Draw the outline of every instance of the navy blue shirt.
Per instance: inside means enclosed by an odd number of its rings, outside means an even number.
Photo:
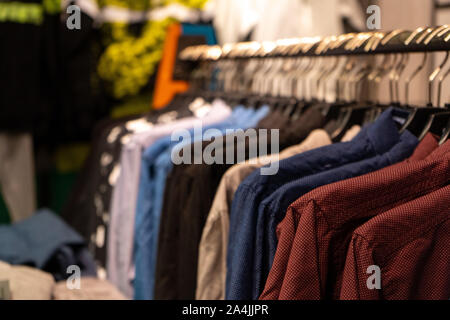
[[[230,214],[230,232],[227,259],[226,299],[258,299],[263,287],[272,263],[277,241],[274,233],[277,223],[282,219],[287,207],[299,197],[317,187],[334,182],[364,174],[398,162],[410,156],[419,142],[411,133],[405,132],[400,136],[393,117],[393,109],[387,109],[376,122],[362,129],[359,135],[349,142],[339,143],[309,151],[284,160],[279,162],[279,170],[277,174],[272,176],[262,176],[259,168],[254,172],[239,186],[234,198]]]

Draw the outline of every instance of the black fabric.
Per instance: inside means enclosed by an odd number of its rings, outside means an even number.
[[[62,24],[58,15],[59,29],[57,33],[58,41],[58,58],[60,62],[58,68],[59,92],[57,104],[53,114],[55,118],[60,139],[64,142],[81,141],[88,141],[97,122],[108,115],[109,109],[101,82],[98,77],[96,70],[98,57],[100,53],[100,38],[99,31],[93,27],[94,22],[90,16],[81,11],[81,30],[68,30],[64,20]]]
[[[31,131],[34,121],[38,116],[47,115],[48,111],[41,102],[41,97],[40,88],[44,85],[41,81],[43,71],[41,67],[43,46],[43,34],[41,26],[32,24],[24,24],[12,22],[0,22],[0,68],[1,72],[0,81],[0,131],[16,132]],[[39,3],[40,1],[29,1],[22,2],[33,3]]]
[[[274,111],[270,113],[260,121],[259,120],[258,127],[260,129],[266,129],[281,128],[285,128],[289,125],[291,120],[279,110],[274,110]]]
[[[183,164],[175,166],[169,175],[166,184],[160,225],[155,282],[155,299],[161,300],[180,299],[195,299],[195,294],[197,275],[198,248],[202,232],[217,189],[223,175],[233,164],[215,164],[211,165],[201,164],[195,164],[189,165]],[[281,150],[294,144],[298,144],[306,138],[310,131],[321,127],[325,121],[321,113],[311,109],[304,114],[299,120],[290,123],[290,128],[280,128],[280,146]],[[279,125],[283,117],[275,112],[271,122],[270,117],[266,117],[258,126],[277,128],[273,125]],[[224,157],[229,146],[224,138]],[[245,142],[246,146],[246,160],[248,157],[248,138]],[[270,138],[269,134],[267,149],[270,153]],[[203,149],[207,146],[209,142],[203,142]],[[237,149],[237,141],[231,146]]]
[[[40,24],[9,22],[0,22],[0,68],[1,72],[0,83],[0,131],[15,132],[31,132],[38,144],[55,147],[58,143],[88,141],[96,122],[107,115],[108,111],[100,84],[96,79],[96,58],[93,49],[98,41],[96,37],[98,32],[93,26],[93,20],[81,11],[81,30],[68,30],[65,20],[58,14],[48,14],[44,12],[44,18]],[[41,4],[42,0],[22,0],[19,2]],[[1,2],[16,2],[7,0]]]
[[[308,136],[310,132],[316,129],[322,128],[325,124],[325,117],[319,109],[312,107],[310,107],[301,115],[299,119],[291,122],[284,130],[280,130],[280,148],[281,150],[290,146],[300,143]]]

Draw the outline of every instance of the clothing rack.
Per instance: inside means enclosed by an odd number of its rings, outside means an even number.
[[[246,42],[221,46],[192,46],[183,50],[180,55],[180,60],[195,62],[228,59],[238,59],[280,57],[323,56],[355,55],[368,54],[390,54],[422,52],[450,51],[450,27],[444,24],[443,26],[418,28],[414,31],[396,30],[389,32],[373,32],[353,33],[336,36],[324,37],[287,39],[274,42]]]

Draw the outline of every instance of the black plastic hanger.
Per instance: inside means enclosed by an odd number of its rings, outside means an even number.
[[[402,134],[406,129],[415,135],[418,137],[422,136],[424,129],[429,123],[429,118],[433,115],[445,111],[445,109],[433,107],[432,100],[432,85],[434,80],[440,72],[446,63],[449,57],[449,52],[447,51],[444,59],[440,66],[437,67],[429,77],[429,85],[428,89],[429,93],[429,102],[427,107],[423,108],[416,107],[412,110],[410,115],[406,121],[404,125],[400,130]],[[425,52],[424,63],[427,55]],[[419,71],[423,68],[419,67]],[[413,74],[416,75],[417,71]],[[410,77],[409,81],[412,79]]]
[[[302,101],[298,100],[296,104],[293,107],[293,109],[290,115],[291,119],[294,121],[299,119],[304,112],[311,106],[311,103],[309,103],[303,100]]]
[[[449,121],[439,142],[439,146],[440,145],[444,144],[449,138],[450,136],[450,121]]]
[[[429,107],[415,107],[411,112],[407,119],[405,123],[400,130],[400,134],[407,130],[419,138],[422,134],[429,121],[430,116],[432,116],[443,111],[441,108]]]
[[[448,108],[448,104],[442,108],[439,108],[441,106],[441,102],[442,84],[445,79],[450,73],[450,68],[439,78],[438,84],[437,97],[437,104],[438,108],[439,112],[430,116],[423,131],[418,139],[421,140],[425,137],[428,132],[430,132],[439,136],[443,136],[445,132],[446,127],[450,120],[450,108]],[[429,89],[431,93],[431,85]]]
[[[366,114],[372,107],[366,103],[361,103],[356,101],[359,97],[358,85],[362,83],[362,81],[372,73],[372,68],[367,64],[362,67],[354,76],[350,78],[348,83],[353,101],[339,106],[339,113],[338,113],[336,126],[331,135],[332,140],[336,142],[340,141],[348,130],[354,125],[362,125],[367,118]]]
[[[342,108],[337,120],[337,127],[331,135],[332,140],[335,142],[339,142],[344,136],[347,131],[354,125],[362,125],[364,122],[366,114],[371,108],[370,106],[366,105],[357,105],[353,106],[347,107]]]
[[[424,129],[420,135],[419,138],[420,141],[430,132],[436,135],[441,137],[445,132],[446,127],[450,120],[450,111],[446,112],[443,112],[431,115]]]

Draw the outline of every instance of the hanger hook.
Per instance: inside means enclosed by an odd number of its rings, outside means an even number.
[[[440,73],[447,62],[449,57],[449,51],[447,51],[444,59],[442,63],[433,71],[429,77],[428,95],[429,99],[429,105],[432,106],[432,85],[438,74]]]
[[[395,54],[391,72],[389,72],[389,88],[391,103],[393,103],[395,99],[394,85],[394,81],[397,75],[397,70],[402,62],[402,56],[398,54]]]
[[[450,73],[450,68],[445,72],[446,73],[439,78],[438,87],[438,102],[437,106],[440,107],[441,105],[441,98],[442,84],[443,82],[447,77]],[[447,51],[447,56],[448,58],[449,51]],[[448,27],[444,28],[447,29],[447,28]],[[448,41],[449,40],[445,41],[448,42]],[[450,41],[450,38],[449,39]]]
[[[405,96],[406,104],[409,105],[409,86],[411,82],[424,68],[428,58],[428,53],[426,52],[425,51],[422,62],[413,72],[407,79],[405,85]]]
[[[441,107],[441,102],[442,84],[444,80],[450,75],[450,67],[445,73],[444,75],[440,77],[438,85],[438,107]]]
[[[400,103],[400,92],[399,87],[400,79],[404,72],[409,61],[409,54],[405,53],[407,54],[403,54],[402,61],[397,72],[397,75],[395,81],[395,88],[396,92],[397,100],[396,102]]]

